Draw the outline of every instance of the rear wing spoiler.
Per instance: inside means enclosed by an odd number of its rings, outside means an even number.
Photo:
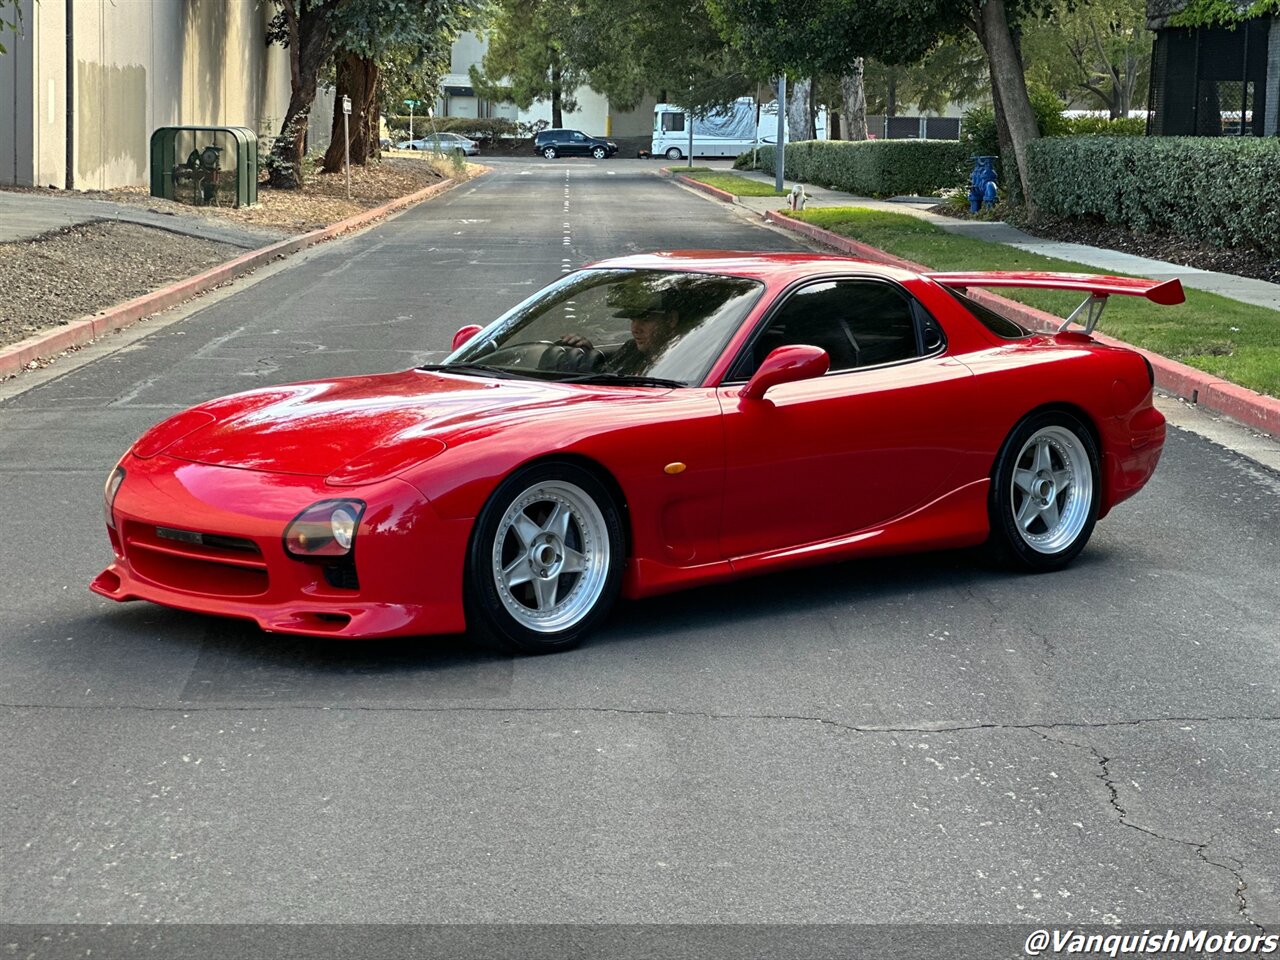
[[[1156,304],[1175,305],[1185,301],[1185,295],[1179,280],[1155,281],[1147,279],[1088,274],[1075,274],[1026,271],[1017,272],[929,273],[924,276],[945,286],[960,289],[1002,287],[1085,291],[1090,295],[1064,321],[1058,332],[1063,332],[1082,315],[1086,315],[1083,325],[1086,335],[1094,330],[1110,295],[1141,296]]]

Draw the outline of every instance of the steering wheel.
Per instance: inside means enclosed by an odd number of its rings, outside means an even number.
[[[604,354],[594,347],[588,348],[552,343],[546,349],[539,361],[539,369],[573,373],[591,373],[601,369],[605,360]]]
[[[505,345],[485,355],[485,362],[497,366],[516,369],[532,369],[570,373],[589,373],[601,369],[605,359],[600,350],[571,346],[548,340],[536,340]]]

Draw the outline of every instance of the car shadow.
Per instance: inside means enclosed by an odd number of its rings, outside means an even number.
[[[510,694],[516,666],[523,658],[487,651],[462,634],[371,640],[301,637],[263,632],[251,621],[214,617],[139,603],[109,610],[97,622],[97,644],[117,642],[128,660],[143,656],[157,644],[194,653],[194,662],[178,696],[181,703],[202,704],[263,702],[342,703],[505,698]],[[824,616],[865,606],[884,607],[910,597],[918,610],[944,609],[975,590],[1050,580],[996,568],[976,549],[857,560],[769,574],[621,604],[571,659],[626,644],[669,638],[678,643],[700,635],[720,638],[757,631],[770,623]],[[1108,576],[1108,550],[1094,545],[1059,576],[1088,579]]]

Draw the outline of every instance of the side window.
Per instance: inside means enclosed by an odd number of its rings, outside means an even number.
[[[668,113],[664,112],[661,116],[661,127],[664,132],[683,132],[685,129],[685,115],[682,113]]]
[[[572,134],[572,139],[575,141],[583,141],[586,139],[585,135],[575,130]]]
[[[916,325],[911,304],[907,296],[888,283],[869,280],[835,280],[810,284],[793,293],[782,306],[755,342],[751,355],[735,369],[735,377],[748,378],[770,352],[780,346],[798,344],[817,346],[828,353],[832,372],[877,365],[915,358],[921,355]]]

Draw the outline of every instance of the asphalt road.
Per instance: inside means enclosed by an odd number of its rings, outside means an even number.
[[[101,513],[101,482],[118,456],[147,425],[202,399],[266,383],[406,367],[443,355],[456,327],[487,320],[572,266],[613,254],[670,247],[797,249],[794,241],[651,175],[652,163],[500,161],[492,173],[363,234],[316,250],[190,310],[187,317],[0,400],[0,570],[0,921],[11,923],[566,923],[1211,923],[1248,931],[1280,927],[1280,475],[1192,434],[1174,430],[1153,483],[1100,524],[1087,551],[1066,573],[1031,578],[994,571],[965,552],[853,563],[628,604],[582,649],[554,657],[507,659],[476,652],[462,638],[336,643],[264,635],[246,624],[93,597],[86,585],[110,558]]]

